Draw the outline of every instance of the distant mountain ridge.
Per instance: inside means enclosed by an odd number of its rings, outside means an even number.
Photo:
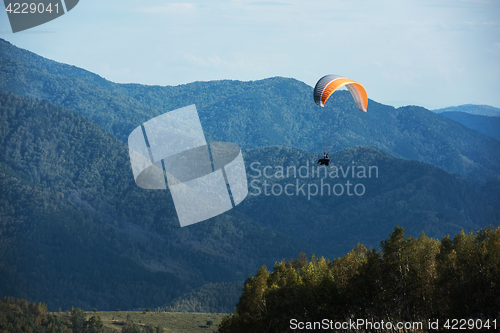
[[[440,114],[478,132],[493,138],[500,141],[500,117],[487,116],[481,115],[472,114],[464,112],[452,111],[447,111]]]
[[[118,84],[110,82],[97,75],[76,67],[57,63],[16,47],[0,39],[0,91],[11,91],[19,95],[46,99],[52,103],[75,111],[92,120],[124,142],[133,129],[153,117],[168,111],[191,104],[196,104],[204,129],[218,140],[236,142],[244,149],[280,145],[289,146],[315,153],[321,153],[324,148],[319,130],[322,122],[318,115],[322,110],[312,102],[312,87],[293,79],[279,77],[247,82],[225,80],[206,82],[197,82],[173,87],[147,86],[136,84]],[[349,123],[335,141],[334,151],[355,145],[372,146],[396,157],[416,160],[431,164],[452,173],[481,180],[500,179],[500,148],[498,142],[459,125],[455,122],[422,108],[411,106],[396,109],[370,100],[367,114],[357,111],[348,92],[340,90],[329,102],[328,108],[336,107],[332,112],[336,125]]]
[[[500,117],[500,108],[493,107],[486,105],[464,104],[466,105],[454,106],[431,110],[436,113],[453,112],[462,112],[470,114],[486,116],[495,117]]]
[[[61,63],[48,59],[42,57],[34,53],[14,46],[6,40],[0,38],[0,47],[1,57],[4,58],[31,64],[34,67],[46,72],[52,73],[69,78],[75,79],[110,90],[117,89],[120,85],[107,80],[96,74],[72,65]]]

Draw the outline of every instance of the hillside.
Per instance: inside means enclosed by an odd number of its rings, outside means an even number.
[[[500,140],[500,117],[489,116],[470,114],[465,112],[451,111],[447,111],[440,114],[478,132],[488,136],[497,140]]]
[[[1,187],[0,198],[1,269],[0,297],[7,295],[47,302],[49,308],[78,306],[87,309],[131,309],[143,307],[157,307],[206,283],[243,281],[262,260],[270,264],[284,257],[290,257],[299,247],[313,251],[314,247],[248,220],[233,210],[228,213],[192,227],[180,228],[169,191],[147,191],[136,186],[131,173],[127,147],[115,138],[106,133],[96,124],[70,111],[43,101],[38,101],[4,92],[0,96],[0,143],[5,149],[0,152]]]
[[[500,179],[500,146],[498,142],[425,109],[413,106],[396,109],[370,100],[367,113],[357,112],[352,100],[346,91],[338,92],[323,111],[312,102],[312,87],[293,79],[279,77],[247,82],[225,80],[221,81],[197,82],[176,86],[147,86],[136,84],[118,84],[110,82],[85,70],[48,60],[0,40],[0,91],[10,91],[19,95],[46,99],[52,103],[72,110],[92,120],[125,143],[132,129],[149,119],[170,110],[191,104],[196,103],[204,129],[220,140],[238,143],[243,150],[274,145],[289,146],[316,154],[325,149],[335,151],[348,147],[358,145],[375,147],[392,156],[431,164],[451,173],[481,180]],[[327,137],[327,146],[321,135],[323,125],[334,132]]]
[[[268,147],[247,151],[245,158],[249,183],[249,195],[239,209],[253,220],[277,230],[285,232],[309,243],[321,244],[325,252],[316,252],[316,255],[339,256],[360,241],[367,246],[377,247],[380,240],[397,225],[404,227],[411,235],[418,235],[423,231],[432,237],[441,238],[449,233],[457,233],[461,230],[474,230],[483,225],[498,225],[498,208],[500,203],[497,198],[479,193],[465,182],[435,167],[418,162],[397,159],[369,147],[352,147],[330,155],[332,163],[325,179],[323,171],[313,171],[315,161],[310,154],[284,147]],[[291,166],[295,166],[297,174],[292,169],[286,178],[286,171]],[[283,166],[285,175],[281,176],[278,166]],[[348,180],[352,186],[348,195]],[[289,184],[288,196],[284,191]],[[308,176],[304,178],[306,170],[310,170]],[[339,171],[332,174],[335,167]],[[323,196],[320,188],[324,188]],[[302,168],[302,174],[297,173]]]
[[[102,310],[154,308],[167,304],[172,307],[188,305],[191,299],[214,311],[231,307],[235,295],[217,295],[216,290],[237,290],[229,282],[242,281],[262,264],[272,266],[275,262],[300,253],[334,256],[343,254],[359,241],[376,246],[385,233],[397,224],[406,225],[409,233],[416,235],[423,231],[434,237],[459,230],[477,229],[478,225],[498,224],[498,186],[492,181],[485,192],[479,192],[448,173],[420,162],[396,159],[374,148],[356,147],[337,152],[331,159],[336,166],[378,166],[379,177],[362,180],[367,192],[362,196],[316,196],[309,200],[304,196],[250,196],[236,208],[202,223],[180,229],[169,191],[146,191],[136,186],[131,173],[127,147],[96,124],[72,111],[50,103],[8,93],[0,93],[0,158],[0,298],[7,295],[47,303],[50,309],[77,307]],[[262,166],[302,166],[313,161],[313,155],[293,148],[269,147],[245,151],[245,158],[249,181],[254,179],[253,161]],[[271,180],[285,185],[286,179]],[[320,180],[311,178],[310,183]]]

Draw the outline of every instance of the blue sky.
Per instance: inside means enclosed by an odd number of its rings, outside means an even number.
[[[114,82],[156,85],[176,85],[197,81],[228,79],[248,81],[277,76],[294,78],[312,86],[325,74],[339,74],[363,83],[372,100],[396,106],[412,104],[432,108],[472,103],[500,107],[500,0],[345,0],[261,1],[221,0],[180,2],[147,0],[136,1],[126,0],[81,0],[75,8],[60,18],[26,31],[13,34],[4,11],[0,15],[0,38],[50,59],[84,68]]]

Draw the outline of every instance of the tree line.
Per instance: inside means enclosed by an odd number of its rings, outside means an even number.
[[[444,321],[452,318],[492,320],[500,318],[500,228],[484,228],[475,233],[460,232],[452,238],[445,236],[442,241],[430,238],[423,234],[417,238],[407,236],[403,228],[397,226],[387,240],[382,241],[380,250],[368,249],[360,244],[347,254],[331,261],[321,257],[307,259],[303,253],[296,259],[282,261],[274,265],[272,273],[262,266],[255,275],[246,280],[243,291],[234,314],[224,318],[219,328],[219,333],[239,332],[291,332],[290,319],[300,322],[319,322],[325,318],[338,322],[343,322],[360,318],[374,322],[424,322],[437,319]],[[361,330],[375,332],[380,330]]]
[[[95,309],[89,316],[82,309],[72,307],[71,311],[67,311],[64,313],[60,310],[56,313],[51,313],[47,311],[47,305],[42,303],[38,304],[21,299],[17,299],[12,297],[5,297],[0,303],[0,332],[19,333],[33,332],[40,333],[94,333],[117,332],[116,330],[105,327],[101,318]],[[154,326],[150,324],[143,325],[142,329],[135,323],[130,320],[130,315],[127,315],[127,320],[121,324],[121,333],[163,333],[164,329],[160,326]]]
[[[50,333],[104,333],[104,327],[100,316],[94,313],[87,321],[85,312],[78,308],[72,308],[71,313],[66,316],[59,311],[58,314],[48,313],[46,304],[40,303],[36,304],[22,299],[18,299],[11,297],[5,297],[3,301],[0,301],[0,332],[20,333],[25,332]]]

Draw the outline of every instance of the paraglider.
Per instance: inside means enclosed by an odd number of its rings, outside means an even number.
[[[328,166],[329,164],[329,159],[328,154],[330,153],[324,153],[323,158],[319,159],[317,163],[317,164],[324,165]]]
[[[349,91],[357,107],[361,111],[366,112],[368,105],[368,97],[365,88],[359,83],[353,80],[337,75],[326,75],[317,82],[314,91],[313,96],[315,103],[319,106],[324,107],[327,101],[334,92],[340,88],[345,86]],[[329,161],[328,154],[324,154],[323,158],[318,160],[318,164],[323,165],[328,165]]]

